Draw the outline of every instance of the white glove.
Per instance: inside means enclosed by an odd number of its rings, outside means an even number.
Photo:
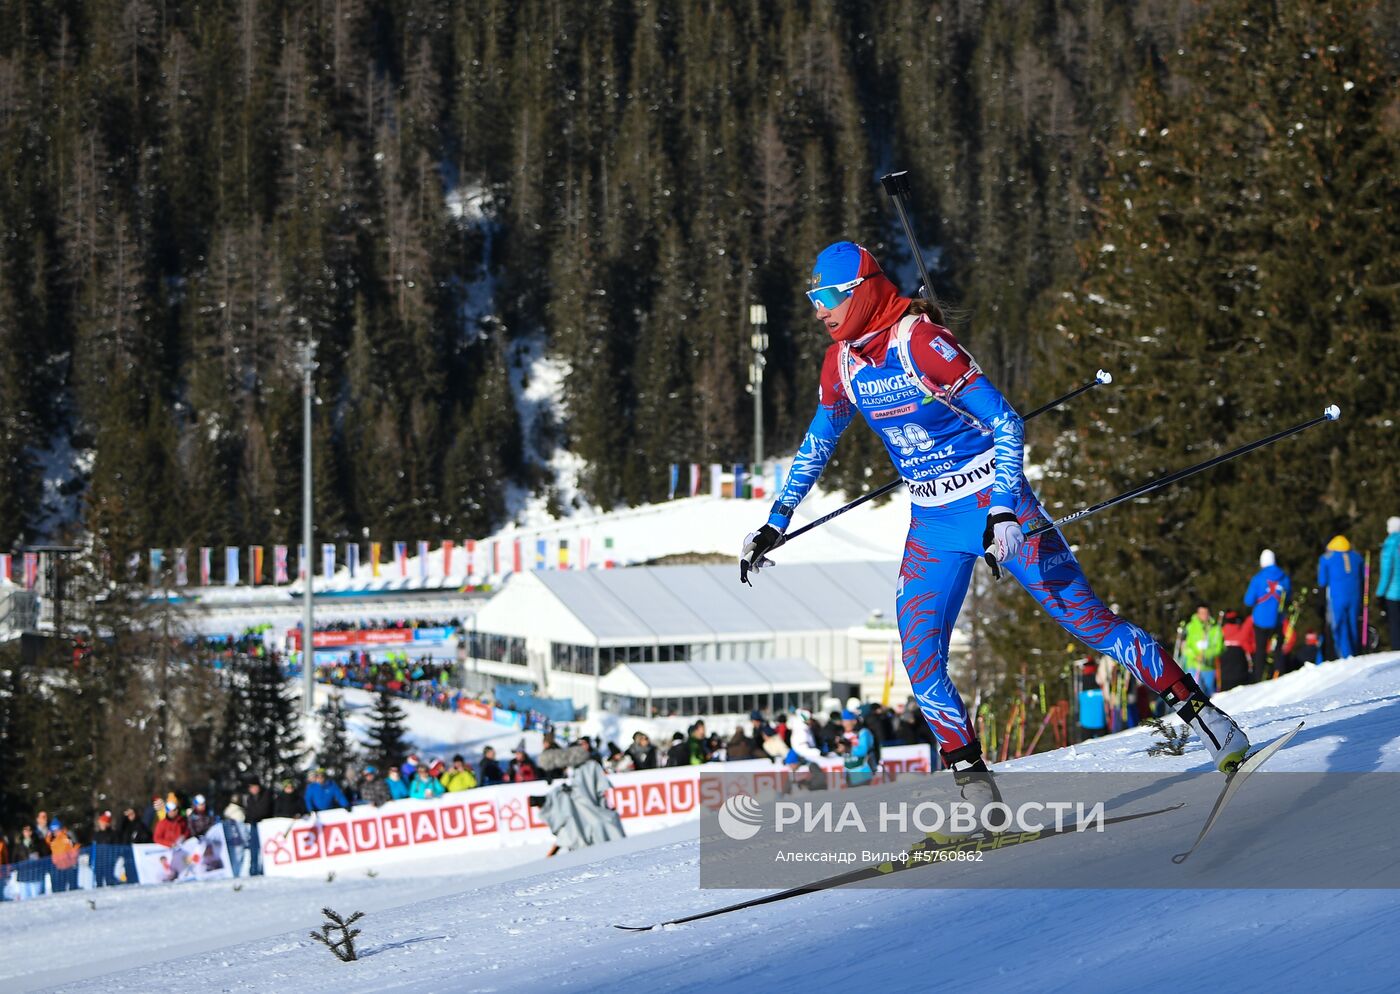
[[[1025,541],[1024,533],[1014,511],[1005,507],[991,507],[989,511],[983,536],[984,550],[984,557],[992,571],[994,578],[999,580],[1001,576],[1000,564],[1016,558],[1019,554]]]

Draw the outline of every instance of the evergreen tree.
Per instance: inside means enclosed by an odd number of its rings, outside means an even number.
[[[252,713],[251,669],[249,656],[238,656],[227,664],[223,672],[224,708],[215,750],[217,787],[222,796],[230,796],[238,790],[249,777],[253,769],[251,717]]]
[[[346,722],[346,711],[341,694],[331,694],[321,710],[320,741],[316,751],[315,762],[317,766],[328,771],[328,775],[338,783],[344,783],[360,760],[358,753],[350,738]]]
[[[367,751],[374,764],[382,771],[401,766],[412,748],[406,738],[406,714],[387,690],[380,690],[371,717],[372,721]]]
[[[1045,323],[1058,333],[1046,356],[1050,393],[1100,364],[1114,369],[1115,387],[1075,401],[1075,412],[1034,426],[1048,465],[1044,488],[1051,510],[1077,507],[1318,414],[1332,400],[1343,405],[1343,420],[1280,443],[1074,527],[1073,541],[1100,594],[1163,639],[1197,602],[1236,606],[1262,547],[1274,548],[1300,589],[1312,582],[1315,556],[1336,531],[1378,535],[1388,510],[1371,494],[1394,492],[1400,477],[1387,440],[1400,389],[1387,373],[1400,361],[1400,341],[1393,331],[1400,294],[1400,199],[1395,180],[1400,137],[1392,123],[1394,70],[1383,63],[1371,26],[1375,5],[1359,0],[1265,6],[1235,0],[1214,5],[1180,53],[1146,76],[1137,91],[1136,121],[1114,140],[1097,232],[1079,246],[1082,275],[1063,289]],[[1018,611],[1008,630],[1045,651],[1063,644],[1063,635],[1024,625]]]
[[[288,686],[279,664],[269,657],[261,656],[250,660],[248,671],[248,715],[246,725],[248,740],[249,772],[265,785],[298,776],[304,761],[303,739],[296,695]]]

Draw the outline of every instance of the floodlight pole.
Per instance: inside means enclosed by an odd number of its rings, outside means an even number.
[[[302,565],[304,572],[302,641],[303,707],[306,714],[314,713],[315,706],[314,641],[314,608],[313,585],[314,573],[313,536],[313,472],[312,449],[312,411],[314,399],[313,373],[316,367],[314,359],[315,343],[308,339],[300,344],[300,365],[303,375],[303,544],[304,552]]]
[[[750,339],[754,355],[750,371],[751,389],[754,399],[754,473],[759,473],[763,460],[763,418],[762,395],[763,371],[766,365],[765,351],[768,345],[768,337],[765,331],[767,321],[765,304],[754,304],[749,307],[750,322],[754,329]],[[736,498],[742,495],[735,494]]]

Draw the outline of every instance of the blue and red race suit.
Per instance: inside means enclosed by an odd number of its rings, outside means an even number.
[[[947,669],[949,641],[978,558],[989,508],[1010,508],[1027,531],[1049,519],[1023,474],[1023,421],[949,331],[925,317],[908,317],[855,346],[834,343],[825,357],[816,412],[770,514],[769,524],[785,531],[795,509],[822,473],[841,435],[859,411],[882,440],[911,497],[912,514],[896,591],[904,663],[918,703],[945,755],[977,741],[973,724]],[[1176,662],[1142,629],[1115,614],[1095,595],[1062,535],[1054,529],[1029,540],[1006,568],[1066,631],[1100,653],[1111,656],[1159,694],[1184,676]]]

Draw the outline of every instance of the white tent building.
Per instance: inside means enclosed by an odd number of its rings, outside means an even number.
[[[751,588],[739,584],[736,566],[696,565],[636,567],[615,570],[547,571],[517,574],[474,617],[467,635],[467,667],[503,680],[534,683],[547,696],[573,698],[577,704],[635,713],[675,713],[694,704],[697,713],[742,713],[754,707],[787,707],[817,701],[831,691],[878,697],[892,659],[896,696],[909,693],[892,618],[898,567],[893,561],[829,564],[789,564],[762,571]]]

